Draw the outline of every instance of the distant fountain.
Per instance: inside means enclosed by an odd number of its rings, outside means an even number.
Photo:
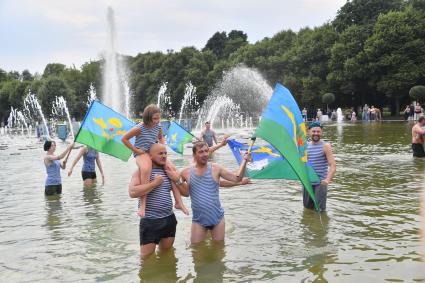
[[[10,133],[12,129],[17,129],[21,128],[21,134],[24,135],[24,129],[26,130],[28,135],[30,135],[29,127],[28,126],[25,118],[22,112],[17,109],[14,109],[12,106],[11,109],[7,122],[7,123]]]
[[[28,111],[27,115],[31,117],[35,117],[34,115],[37,113],[41,119],[43,124],[43,131],[40,135],[44,135],[46,139],[50,139],[50,135],[47,123],[43,113],[40,105],[35,95],[31,93],[31,91],[30,90],[27,96],[24,101],[24,106],[26,110],[27,111]]]
[[[105,53],[105,60],[103,68],[103,93],[102,95],[103,103],[120,113],[128,117],[129,117],[129,103],[130,98],[129,94],[129,90],[127,82],[128,72],[122,57],[117,54],[115,45],[116,35],[114,13],[112,8],[108,6],[107,18],[108,28],[107,47]]]
[[[215,107],[219,106],[226,107],[226,102],[236,107],[237,105],[237,110],[229,114],[229,118],[231,121],[236,118],[236,114],[243,113],[246,117],[253,116],[257,116],[261,114],[268,101],[272,94],[273,90],[259,72],[255,69],[247,67],[243,65],[239,65],[223,73],[223,78],[217,85],[205,101],[201,108],[198,116],[197,129],[202,126],[202,121],[210,120],[216,117],[211,114],[215,100],[219,100],[215,106]],[[241,127],[246,126],[247,123],[240,121],[239,114],[236,123]],[[220,113],[221,116],[226,119],[221,110],[217,108],[216,113]],[[231,126],[234,127],[233,121]]]
[[[211,127],[214,127],[214,123],[217,117],[220,116],[223,118],[227,118],[233,115],[237,115],[239,112],[239,106],[234,103],[229,97],[225,96],[213,96],[207,98],[204,103],[199,113],[196,128],[200,130],[205,122],[208,121],[211,123]]]
[[[165,103],[166,97],[167,86],[168,82],[164,82],[160,87],[159,91],[158,92],[157,103],[157,107],[161,108],[163,107]]]
[[[178,122],[180,123],[184,112],[186,106],[186,111],[188,105],[193,106],[197,106],[196,93],[196,87],[193,86],[191,82],[190,82],[186,84],[186,86],[185,93],[183,99],[180,109]],[[190,110],[186,112],[192,112],[190,111],[194,109],[188,109]]]
[[[92,83],[90,85],[88,98],[87,99],[87,104],[86,102],[87,108],[89,108],[92,102],[97,99],[96,92],[96,91]]]
[[[341,108],[338,108],[337,111],[337,122],[341,122],[343,121],[343,117]]]
[[[74,133],[73,124],[71,120],[69,112],[66,101],[63,96],[59,96],[61,97],[56,97],[56,98],[53,104],[52,113],[58,116],[63,116],[65,115],[68,121],[68,126],[69,124],[70,130],[71,138],[74,139]]]

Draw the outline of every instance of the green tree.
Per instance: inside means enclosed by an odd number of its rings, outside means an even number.
[[[67,102],[71,101],[70,97],[71,95],[71,90],[66,84],[64,79],[59,77],[54,76],[50,76],[44,80],[40,88],[38,93],[38,97],[41,101],[41,106],[43,112],[47,117],[51,115],[53,103],[56,97],[63,96]]]
[[[412,87],[409,92],[410,97],[414,100],[417,101],[421,102],[421,103],[425,102],[425,86],[421,85],[417,85],[413,87]]]

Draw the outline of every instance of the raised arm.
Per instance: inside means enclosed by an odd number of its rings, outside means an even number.
[[[68,172],[68,176],[71,176],[73,171],[73,169],[83,155],[86,151],[86,147],[82,147],[79,151],[77,156],[76,157],[73,161],[70,168],[69,168]]]
[[[50,162],[54,160],[59,160],[65,157],[67,153],[71,150],[74,145],[74,143],[71,143],[61,154],[57,155],[48,155],[45,157],[45,161],[46,160]]]
[[[223,137],[223,140],[219,143],[209,148],[209,154],[211,154],[215,151],[224,146],[227,144],[227,140],[229,136],[227,135]]]
[[[138,148],[131,144],[130,139],[140,134],[141,130],[139,129],[141,128],[136,125],[129,131],[125,134],[124,135],[121,140],[123,143],[125,145],[135,153],[140,155],[144,153],[144,151]]]
[[[151,191],[161,185],[163,181],[163,177],[159,175],[156,175],[153,181],[149,181],[151,182],[145,184],[141,184],[139,171],[138,170],[133,173],[129,186],[129,196],[132,198],[136,198],[141,197],[146,195]]]
[[[326,182],[326,183],[322,185],[326,185],[330,184],[336,172],[336,161],[335,161],[331,147],[329,143],[326,143],[324,146],[324,152],[326,156],[328,162],[329,168],[327,176],[322,182]]]
[[[102,177],[102,186],[103,184],[104,186],[105,180],[102,164],[100,159],[100,155],[98,151],[96,154],[96,163],[98,167]]]

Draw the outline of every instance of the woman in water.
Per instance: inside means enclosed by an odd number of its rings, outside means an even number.
[[[87,146],[83,146],[80,150],[77,156],[74,160],[68,172],[68,176],[71,176],[73,169],[82,156],[83,157],[82,178],[84,183],[84,187],[89,187],[93,186],[96,182],[96,171],[95,160],[98,167],[102,177],[102,186],[104,183],[104,175],[102,165],[100,160],[99,153],[94,149]]]
[[[65,169],[66,165],[66,158],[61,164],[60,160],[63,159],[72,148],[74,143],[70,144],[60,155],[54,155],[56,148],[56,141],[46,141],[44,144],[44,151],[48,152],[44,158],[44,163],[46,168],[47,176],[45,183],[45,195],[61,194],[62,190],[62,185],[60,172],[60,168]]]

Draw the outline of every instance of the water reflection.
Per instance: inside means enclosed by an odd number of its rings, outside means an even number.
[[[223,276],[226,269],[225,265],[223,260],[225,256],[225,247],[223,241],[205,241],[203,242],[192,246],[192,254],[195,272],[196,276],[193,282],[199,282],[197,283],[206,282],[223,282]]]
[[[177,282],[178,279],[177,274],[177,259],[175,255],[175,249],[173,248],[166,251],[158,251],[158,253],[152,255],[146,259],[141,262],[141,267],[139,273],[140,282],[148,283],[151,282],[164,283],[171,282]]]
[[[328,270],[324,265],[335,261],[335,255],[332,255],[333,250],[329,243],[328,235],[329,225],[329,217],[326,212],[322,213],[318,213],[312,210],[304,209],[301,221],[301,226],[303,230],[302,236],[306,250],[306,256],[301,265],[306,266],[308,270],[313,276],[312,280],[315,282],[328,282],[323,273]]]
[[[48,229],[52,232],[51,237],[53,241],[61,241],[63,237],[61,234],[61,227],[63,223],[62,214],[62,208],[61,195],[53,195],[49,196],[45,196],[46,212],[47,212],[46,217],[46,225]]]

